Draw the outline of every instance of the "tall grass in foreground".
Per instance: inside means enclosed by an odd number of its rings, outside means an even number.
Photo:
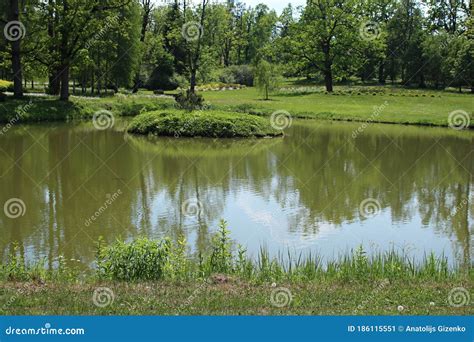
[[[393,251],[368,256],[362,246],[335,261],[324,263],[320,256],[312,254],[307,255],[281,254],[275,258],[271,258],[268,251],[262,247],[255,261],[249,258],[245,249],[240,245],[234,252],[226,221],[221,221],[218,232],[213,236],[209,252],[194,258],[187,254],[187,245],[184,237],[175,242],[167,238],[157,241],[144,238],[139,238],[129,243],[119,241],[107,246],[100,240],[97,249],[97,266],[94,276],[104,280],[135,281],[149,281],[153,280],[180,281],[203,279],[219,274],[251,282],[284,281],[299,281],[330,280],[346,282],[355,281],[359,282],[372,281],[379,279],[400,280],[420,279],[441,280],[467,276],[472,277],[472,269],[464,270],[458,268],[450,269],[446,257],[435,257],[433,253],[425,256],[424,260],[417,263],[405,255],[401,255]],[[74,273],[63,263],[59,262],[56,268],[47,270],[41,262],[28,266],[20,256],[12,255],[9,262],[0,266],[0,278],[10,280],[58,279],[63,280],[74,278]]]

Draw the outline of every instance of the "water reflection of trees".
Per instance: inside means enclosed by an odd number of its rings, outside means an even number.
[[[209,226],[223,215],[227,199],[240,189],[247,189],[267,200],[274,198],[288,215],[289,229],[307,235],[317,235],[319,225],[328,222],[336,225],[361,219],[358,209],[361,201],[367,197],[377,198],[384,210],[390,210],[393,222],[405,222],[420,214],[422,223],[455,240],[457,257],[467,263],[471,262],[470,242],[473,226],[472,178],[474,171],[473,142],[472,135],[426,129],[392,126],[370,127],[355,139],[350,136],[357,125],[306,123],[294,125],[287,138],[270,140],[239,140],[222,142],[203,139],[188,141],[172,139],[149,140],[129,137],[117,132],[101,132],[82,126],[72,129],[66,125],[49,128],[33,126],[17,129],[0,138],[2,156],[0,165],[1,203],[12,197],[22,198],[28,207],[25,216],[15,220],[0,216],[0,247],[4,258],[11,250],[13,240],[19,244],[20,252],[30,257],[46,256],[51,265],[58,254],[87,261],[93,260],[94,243],[100,235],[110,242],[119,237],[128,238],[138,235],[157,236],[194,235],[197,252],[208,247],[210,236]],[[119,188],[123,194],[88,228],[83,224],[107,199],[106,195],[115,193]],[[197,218],[190,219],[182,214],[181,205],[190,198],[197,198],[204,206]]]
[[[453,236],[462,253],[462,261],[470,263],[470,235],[473,229],[472,220],[472,179],[474,172],[474,147],[472,134],[448,136],[436,133],[444,131],[407,127],[397,127],[377,126],[369,128],[354,140],[351,135],[356,126],[348,125],[325,125],[321,128],[314,128],[309,125],[296,126],[291,134],[306,137],[305,143],[290,139],[285,140],[286,146],[281,148],[281,159],[287,161],[278,168],[279,175],[296,178],[295,186],[299,191],[301,201],[305,207],[311,208],[310,215],[314,219],[309,221],[321,220],[338,224],[347,221],[361,219],[358,209],[362,200],[369,197],[376,198],[380,203],[383,209],[390,210],[393,222],[403,222],[411,220],[417,212],[421,216],[423,224],[449,236]],[[466,205],[460,205],[465,199]],[[469,207],[471,214],[469,221]]]

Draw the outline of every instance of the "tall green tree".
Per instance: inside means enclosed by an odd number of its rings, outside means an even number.
[[[316,71],[322,74],[325,82],[326,89],[329,93],[333,91],[334,73],[335,69],[341,72],[352,62],[351,53],[354,49],[354,43],[359,41],[356,18],[360,10],[355,0],[308,0],[306,7],[303,11],[301,19],[298,24],[293,51],[294,55],[299,57],[304,63],[307,69]]]

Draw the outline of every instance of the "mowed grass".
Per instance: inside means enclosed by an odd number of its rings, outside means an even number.
[[[447,126],[449,114],[458,110],[466,112],[470,117],[470,126],[474,127],[473,113],[474,103],[474,95],[465,93],[457,94],[452,92],[413,90],[385,87],[352,88],[346,87],[336,87],[335,92],[326,94],[322,89],[303,87],[283,90],[271,96],[269,101],[262,100],[260,95],[255,88],[251,88],[229,91],[209,91],[203,93],[204,98],[214,106],[220,109],[244,111],[255,114],[270,115],[273,111],[284,110],[288,112],[294,117],[352,121],[370,121],[374,122],[427,125]]]
[[[456,308],[448,303],[449,293],[455,287],[464,286],[468,288],[466,283],[450,281],[394,281],[382,287],[381,282],[366,283],[350,282],[318,281],[301,283],[253,284],[230,278],[216,277],[208,282],[201,281],[185,282],[104,282],[72,284],[48,282],[44,283],[36,282],[23,283],[17,282],[0,283],[0,315],[177,315],[472,315],[474,311],[473,305],[465,305]],[[105,307],[100,307],[94,304],[94,291],[100,287],[107,287],[113,292],[113,302],[109,298]],[[275,305],[276,295],[281,288],[287,289],[292,297],[280,298],[282,308]]]
[[[269,101],[265,101],[255,88],[246,88],[238,90],[218,91],[206,91],[202,93],[210,110],[246,113],[269,116],[274,112],[280,110],[289,112],[294,118],[308,118],[329,120],[358,121],[422,125],[449,126],[448,116],[455,111],[460,111],[462,118],[466,121],[470,121],[470,128],[474,127],[474,95],[470,93],[457,93],[453,91],[414,90],[388,86],[336,86],[334,93],[326,93],[322,87],[314,86],[301,86],[290,83],[273,95]],[[137,95],[118,94],[114,96],[99,98],[72,97],[68,104],[51,97],[31,97],[32,106],[26,106],[30,101],[29,96],[22,100],[14,100],[10,98],[0,104],[0,122],[8,122],[12,120],[16,122],[57,121],[76,119],[89,119],[96,111],[107,110],[118,116],[132,116],[151,111],[174,108],[174,100],[170,97],[155,97],[148,91],[142,91]]]
[[[18,99],[9,98],[4,102],[0,102],[0,122],[6,123],[10,122],[12,123],[50,121],[60,121],[89,119],[93,117],[95,113],[99,113],[102,111],[109,111],[114,117],[127,116],[135,116],[141,113],[168,108],[174,107],[174,100],[167,98],[151,98],[147,96],[123,95],[119,94],[113,97],[94,98],[80,97],[71,97],[69,102],[61,101],[54,97],[46,97],[26,96],[22,99]]]

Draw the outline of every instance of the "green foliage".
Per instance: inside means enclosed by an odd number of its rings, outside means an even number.
[[[17,122],[61,121],[80,119],[90,119],[97,111],[104,110],[110,111],[115,116],[134,116],[144,112],[168,108],[173,108],[173,103],[169,100],[157,101],[148,97],[132,96],[126,96],[118,94],[110,98],[98,98],[94,99],[84,98],[73,98],[68,102],[60,101],[52,97],[45,98],[41,97],[24,100],[18,100],[10,99],[3,104],[0,110],[0,122],[8,122],[13,119]]]
[[[3,80],[0,79],[0,92],[11,91],[13,90],[13,83],[9,81]]]
[[[158,242],[143,238],[139,238],[130,243],[119,241],[108,247],[99,246],[97,253],[98,276],[102,278],[121,280],[155,280],[164,278],[166,269],[170,267],[168,265],[172,249],[172,244],[168,238]]]
[[[219,78],[221,82],[226,83],[235,83],[247,86],[254,86],[254,72],[252,67],[248,65],[234,65],[223,69]]]
[[[180,237],[174,242],[168,238],[157,241],[146,238],[138,238],[130,242],[119,241],[107,246],[101,238],[97,243],[96,266],[96,275],[103,280],[136,281],[166,280],[173,281],[190,281],[210,277],[216,274],[227,276],[234,276],[246,281],[259,284],[269,282],[297,282],[302,283],[314,281],[336,281],[340,283],[371,283],[382,280],[393,282],[418,280],[443,281],[462,278],[469,275],[469,270],[449,266],[446,258],[428,254],[423,261],[418,263],[408,257],[393,250],[368,256],[362,245],[350,254],[344,255],[337,260],[323,264],[321,257],[310,253],[306,255],[300,254],[296,256],[288,251],[286,257],[280,254],[275,258],[271,258],[268,251],[262,247],[256,260],[250,259],[242,245],[235,252],[226,221],[221,220],[217,232],[213,235],[210,250],[202,255],[196,260],[187,253],[187,244],[184,238]],[[77,272],[67,266],[63,257],[59,258],[53,268],[47,269],[44,260],[28,266],[16,247],[6,263],[0,265],[0,279],[11,281],[33,281],[37,280],[72,281],[77,280]]]
[[[167,90],[174,90],[180,85],[175,79],[175,74],[172,56],[164,51],[160,50],[156,59],[156,67],[154,68],[147,81],[146,84],[147,89],[156,90],[154,89]]]
[[[47,280],[62,282],[68,282],[75,281],[78,275],[78,271],[68,266],[64,257],[65,256],[59,256],[54,264],[51,268],[46,267],[47,261],[46,259],[41,259],[35,262],[31,263],[26,262],[23,254],[21,254],[18,245],[14,245],[12,252],[9,254],[7,263],[0,264],[0,280],[9,281],[24,281],[43,282]]]
[[[127,130],[132,133],[143,134],[152,134],[161,136],[204,137],[217,137],[222,138],[245,137],[261,137],[266,136],[281,135],[281,131],[277,131],[271,127],[270,121],[263,118],[250,115],[215,111],[196,111],[192,112],[174,111],[157,111],[155,112],[145,113],[134,118]]]
[[[221,219],[217,233],[214,234],[211,241],[211,247],[212,251],[208,257],[204,265],[203,273],[206,277],[214,273],[219,273],[230,274],[234,272],[233,261],[232,247],[232,243],[230,237],[230,232],[227,228],[227,222]],[[241,256],[243,259],[244,257],[242,254]]]
[[[275,258],[271,258],[268,251],[262,247],[256,261],[251,260],[241,245],[235,253],[226,221],[221,220],[217,231],[212,238],[210,251],[201,256],[197,262],[186,253],[186,241],[180,237],[176,243],[168,239],[153,241],[142,237],[130,243],[117,242],[108,247],[100,247],[98,254],[98,273],[100,277],[115,280],[153,280],[164,279],[185,281],[200,278],[207,278],[215,274],[239,277],[244,280],[259,283],[278,281],[294,281],[335,280],[345,282],[371,282],[383,279],[394,281],[417,279],[443,280],[463,276],[462,269],[450,269],[445,257],[438,258],[431,254],[418,264],[404,255],[393,251],[375,254],[369,257],[361,245],[350,254],[323,265],[321,257],[314,255],[294,255],[289,252],[286,256],[280,255]]]
[[[176,95],[175,98],[177,105],[178,109],[183,109],[189,111],[202,108],[204,103],[204,99],[203,99],[202,95],[192,92],[188,90],[189,91],[182,92]]]
[[[264,96],[265,101],[269,99],[269,94],[277,89],[281,81],[281,77],[278,70],[277,66],[270,63],[263,59],[262,58],[255,68],[255,84],[256,86]]]

